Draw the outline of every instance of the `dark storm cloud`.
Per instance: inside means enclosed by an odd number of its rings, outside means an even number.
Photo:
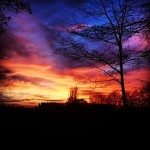
[[[58,63],[57,64],[57,69],[61,70],[66,69],[72,69],[84,67],[90,66],[86,63],[77,61],[76,61],[66,56],[60,56],[62,57],[58,57],[60,58]]]
[[[10,77],[14,80],[23,81],[29,81],[29,79],[23,76],[18,75],[14,75]]]
[[[26,45],[24,45],[20,42],[19,41],[19,37],[17,37],[13,34],[10,32],[6,32],[5,34],[1,34],[0,37],[0,48],[3,53],[2,52],[1,56],[4,55],[10,56],[11,54],[15,52],[16,53],[21,56],[28,57],[29,57],[31,53],[29,52],[25,46]]]
[[[14,75],[10,77],[12,78],[11,79],[14,81],[23,81],[29,83],[27,82],[34,84],[32,85],[36,85],[42,87],[46,86],[44,83],[50,84],[49,85],[53,83],[54,82],[43,78],[35,77],[28,77],[20,75]]]
[[[8,74],[13,73],[12,70],[11,70],[6,67],[0,65],[0,80],[6,79]]]

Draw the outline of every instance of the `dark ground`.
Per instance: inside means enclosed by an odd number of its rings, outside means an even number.
[[[64,140],[66,144],[68,141],[72,141],[75,145],[81,142],[86,139],[86,144],[90,143],[94,140],[96,144],[101,144],[105,141],[110,147],[109,143],[113,141],[114,144],[119,145],[116,143],[123,143],[125,146],[131,142],[132,144],[135,139],[135,145],[141,144],[142,140],[146,141],[145,142],[144,146],[149,143],[150,132],[150,125],[149,120],[150,108],[115,108],[114,106],[96,105],[66,105],[53,103],[51,104],[44,104],[34,108],[11,107],[5,106],[0,106],[0,117],[1,143],[14,140],[17,144],[18,141],[26,142],[23,144],[26,145],[30,141],[32,144],[36,140],[36,145],[42,140],[49,141],[50,143],[53,141],[60,141]],[[98,142],[95,141],[98,140]]]

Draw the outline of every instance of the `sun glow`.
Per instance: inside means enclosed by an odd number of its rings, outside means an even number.
[[[30,103],[29,98],[32,102],[32,104],[36,105],[41,102],[47,100],[45,101],[55,100],[66,101],[69,95],[69,89],[74,86],[78,86],[79,90],[79,97],[88,100],[90,93],[94,91],[101,92],[106,94],[111,92],[115,90],[119,90],[120,88],[119,84],[111,84],[106,86],[105,84],[98,84],[96,85],[90,82],[91,78],[94,82],[94,80],[99,80],[103,78],[104,76],[103,74],[99,73],[99,70],[94,69],[86,67],[66,69],[66,70],[59,71],[58,72],[56,68],[53,68],[53,64],[43,64],[41,65],[32,63],[30,60],[30,64],[19,63],[15,63],[12,58],[12,60],[7,60],[2,64],[6,67],[12,71],[13,72],[7,75],[13,78],[13,85],[11,92],[13,96],[13,99],[18,100],[23,100],[28,99],[28,101],[19,101],[23,104]],[[135,79],[140,79],[138,78],[145,79],[149,77],[145,75],[149,72],[145,69],[141,69],[140,71],[131,71],[130,74],[126,74],[124,78],[128,81],[126,84],[126,90],[130,90],[135,89],[140,87],[141,85],[140,81]],[[134,85],[133,84],[133,80],[135,80]]]

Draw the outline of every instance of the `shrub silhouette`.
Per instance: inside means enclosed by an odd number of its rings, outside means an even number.
[[[95,92],[91,94],[89,98],[90,99],[90,103],[97,104],[102,104],[106,103],[106,96],[103,94],[99,92]]]

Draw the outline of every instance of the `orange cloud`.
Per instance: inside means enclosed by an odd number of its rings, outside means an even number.
[[[45,100],[61,100],[66,101],[69,95],[69,91],[70,87],[75,86],[77,85],[79,89],[79,96],[80,98],[84,98],[88,101],[89,94],[94,90],[95,91],[106,93],[112,92],[114,90],[120,90],[120,85],[115,83],[109,84],[106,87],[105,84],[99,84],[95,85],[90,83],[90,80],[97,80],[101,81],[102,78],[104,78],[104,75],[99,73],[99,70],[94,69],[86,67],[74,68],[73,68],[62,70],[62,72],[57,70],[58,69],[53,68],[53,64],[50,65],[46,64],[31,64],[33,63],[28,64],[15,62],[12,60],[8,60],[4,62],[3,61],[3,65],[12,70],[13,73],[8,74],[9,76],[14,77],[14,81],[12,91],[14,98],[14,99],[21,100],[20,103],[23,104],[32,103],[28,101],[21,101],[27,99],[31,99],[33,106],[33,102],[35,105]],[[150,71],[149,69],[144,69],[144,68],[137,71],[130,71],[128,75],[127,73],[125,76],[126,84],[126,90],[130,90],[141,87],[141,81],[138,79],[146,80],[148,79],[148,75]]]

